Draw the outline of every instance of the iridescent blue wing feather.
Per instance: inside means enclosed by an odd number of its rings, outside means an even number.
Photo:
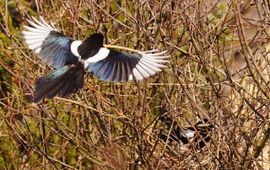
[[[55,68],[60,68],[65,65],[72,64],[74,64],[78,62],[78,58],[71,52],[71,43],[75,40],[71,39],[73,38],[67,37],[58,31],[53,25],[51,25],[47,24],[42,17],[40,21],[36,20],[38,19],[32,18],[31,20],[27,20],[29,24],[29,26],[24,26],[25,30],[26,29],[23,33],[25,40],[25,41],[29,48],[33,50],[38,56],[41,59],[47,64]]]
[[[141,80],[157,73],[161,71],[162,68],[167,67],[163,64],[168,62],[167,58],[170,57],[165,55],[166,51],[158,53],[153,53],[154,51],[143,52],[133,53],[127,53],[115,51],[111,49],[107,57],[97,62],[88,62],[88,60],[85,61],[87,70],[97,76],[100,80],[112,82],[125,82],[131,80]]]

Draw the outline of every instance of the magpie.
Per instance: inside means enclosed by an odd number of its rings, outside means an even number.
[[[165,63],[169,62],[169,55],[165,55],[166,51],[161,52],[157,52],[157,50],[143,51],[132,50],[132,52],[120,52],[108,45],[103,45],[104,36],[100,33],[94,33],[84,40],[76,40],[61,33],[52,23],[47,23],[41,16],[39,20],[33,17],[32,18],[27,19],[28,25],[24,25],[23,35],[28,48],[34,51],[41,60],[51,67],[55,68],[55,70],[44,76],[36,79],[35,84],[35,90],[33,98],[33,102],[37,103],[38,102],[45,98],[52,98],[57,95],[60,97],[65,97],[72,93],[76,92],[83,87],[84,79],[84,74],[87,72],[91,72],[101,80],[109,82],[126,82],[130,80],[141,80],[160,72],[162,68],[166,68]]]
[[[167,132],[171,129],[170,134],[162,132],[159,134],[159,138],[166,142],[167,138],[171,141],[175,141],[179,143],[180,144],[187,144],[193,141],[195,142],[197,147],[202,148],[205,146],[205,142],[209,142],[210,141],[210,137],[209,135],[211,131],[215,126],[213,124],[212,125],[208,119],[202,119],[204,120],[198,122],[193,126],[182,128],[174,121],[169,117],[165,116],[163,116],[159,119],[166,125]]]

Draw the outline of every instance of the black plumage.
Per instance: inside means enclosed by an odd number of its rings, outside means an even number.
[[[103,35],[99,33],[95,33],[97,34],[93,34],[85,40],[82,43],[78,48],[78,52],[80,55],[82,59],[87,59],[93,56],[98,53],[98,52],[103,46]]]

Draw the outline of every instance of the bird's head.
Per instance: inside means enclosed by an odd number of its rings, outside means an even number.
[[[89,37],[83,41],[83,43],[87,45],[88,47],[93,49],[94,48],[98,48],[103,47],[103,35],[100,33],[95,33],[91,35]]]
[[[96,33],[91,35],[86,39],[82,42],[82,43],[78,48],[78,52],[82,58],[82,59],[86,59],[93,56],[98,53],[99,49],[103,47],[103,35],[99,33]]]

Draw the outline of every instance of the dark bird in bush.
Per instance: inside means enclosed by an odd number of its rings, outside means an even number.
[[[175,141],[179,143],[180,144],[187,144],[191,142],[195,142],[197,147],[202,148],[205,146],[205,143],[210,141],[210,135],[209,137],[211,130],[216,126],[212,125],[208,119],[202,119],[204,120],[198,122],[193,126],[182,128],[174,121],[170,118],[166,116],[162,116],[164,117],[161,117],[161,121],[166,125],[167,133],[163,132],[159,136],[162,140],[166,141],[168,138],[170,142],[171,141]]]
[[[134,50],[130,53],[116,51],[108,45],[103,45],[103,34],[97,33],[91,35],[83,41],[77,40],[66,36],[57,30],[53,24],[48,24],[41,16],[39,21],[35,18],[28,19],[29,26],[24,26],[25,30],[23,33],[25,41],[29,48],[35,52],[40,59],[50,66],[56,69],[56,70],[43,77],[37,78],[34,96],[33,98],[33,102],[38,102],[44,98],[52,98],[57,95],[61,97],[65,97],[72,93],[74,93],[83,87],[84,75],[87,72],[91,72],[101,80],[111,82],[126,82],[130,80],[142,80],[161,71],[161,69],[165,67],[164,63],[167,63],[169,56],[165,55],[166,51],[161,52],[157,52],[157,50],[145,51],[146,52]]]

